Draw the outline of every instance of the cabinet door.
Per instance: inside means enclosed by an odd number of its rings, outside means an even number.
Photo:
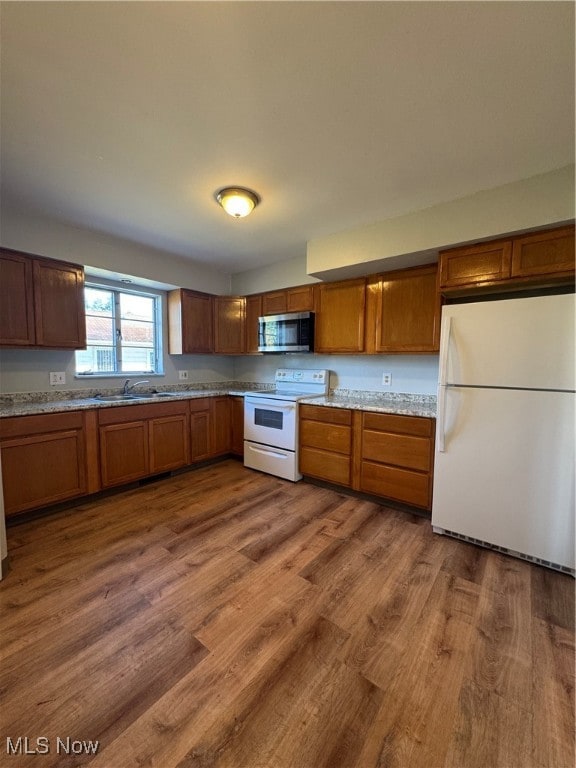
[[[212,307],[213,297],[184,290],[182,301],[182,322],[185,353],[209,353],[213,351],[213,314]]]
[[[356,353],[363,352],[364,346],[365,279],[360,279],[317,286],[316,302],[315,347],[315,352],[322,353]]]
[[[190,447],[191,461],[194,462],[202,461],[209,458],[211,454],[211,425],[212,421],[211,412],[210,398],[202,398],[190,401]]]
[[[245,346],[245,326],[244,322],[245,306],[245,299],[241,297],[219,296],[214,299],[214,352],[222,354],[240,354],[244,352]]]
[[[367,351],[371,353],[431,353],[439,350],[440,295],[437,290],[437,265],[426,266],[388,273],[369,280],[367,300],[368,304]]]
[[[62,262],[35,259],[33,263],[34,281],[34,298],[36,333],[36,344],[43,346],[61,348],[84,348],[86,344],[86,331],[84,301],[84,273],[80,267]]]
[[[172,470],[189,464],[188,435],[188,420],[184,414],[151,419],[149,423],[149,461],[151,474]]]
[[[101,426],[99,430],[102,483],[103,487],[107,487],[129,482],[149,475],[148,446],[148,424],[144,419],[139,421]]]
[[[512,263],[512,277],[524,277],[546,275],[552,275],[560,273],[574,273],[574,258],[575,242],[574,227],[565,227],[555,230],[535,233],[519,238],[515,238],[513,242]]]
[[[270,292],[263,294],[262,299],[262,311],[263,315],[276,314],[284,314],[287,310],[287,294],[285,290]]]
[[[262,296],[257,295],[246,297],[245,322],[245,351],[249,354],[258,354],[258,318],[263,315],[262,306]]]
[[[212,448],[211,453],[215,456],[230,452],[231,448],[231,405],[229,396],[212,398]]]
[[[288,288],[286,292],[286,304],[288,312],[312,311],[314,308],[314,294],[313,285],[306,285],[303,286]]]
[[[28,510],[44,506],[87,493],[85,449],[83,431],[79,429],[68,430],[11,439],[2,442],[2,462],[5,510],[7,516]]]
[[[169,354],[202,354],[212,352],[214,347],[213,332],[213,296],[183,289],[179,289],[169,292],[168,297],[169,336]]]
[[[244,397],[238,396],[234,396],[230,398],[231,419],[231,451],[236,455],[243,456],[244,450]]]
[[[0,344],[8,346],[24,346],[33,345],[35,341],[33,295],[33,277],[32,260],[24,255],[6,250],[0,250]]]
[[[500,281],[511,278],[512,240],[490,242],[462,248],[453,249],[440,253],[440,287],[450,289]]]

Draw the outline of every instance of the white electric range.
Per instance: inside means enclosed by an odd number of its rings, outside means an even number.
[[[244,416],[244,465],[248,467],[281,477],[295,482],[301,478],[298,463],[298,402],[303,399],[326,396],[329,389],[329,369],[277,369],[275,376],[275,390],[250,392],[245,395]]]

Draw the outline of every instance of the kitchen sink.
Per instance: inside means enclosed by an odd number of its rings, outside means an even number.
[[[156,392],[154,393],[133,393],[109,395],[98,395],[93,399],[105,402],[109,402],[128,401],[144,399],[155,399],[175,396],[178,393],[164,392]]]
[[[180,393],[166,392],[154,392],[156,393],[151,393],[139,395],[135,395],[137,397],[156,398],[160,398],[176,396],[176,395]]]
[[[136,399],[140,399],[142,396],[135,395],[131,394],[119,394],[115,395],[98,395],[93,398],[100,401],[106,402],[127,401]]]

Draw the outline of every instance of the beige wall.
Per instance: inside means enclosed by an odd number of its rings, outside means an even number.
[[[564,223],[574,218],[574,164],[561,169],[445,203],[402,216],[308,242],[306,272],[324,279],[333,280],[434,261],[439,249],[463,243],[488,239],[501,235]]]
[[[306,256],[302,255],[284,261],[238,273],[232,275],[232,293],[236,295],[246,295],[310,283],[319,282],[318,279],[306,273]]]
[[[247,356],[235,358],[235,378],[240,381],[266,383],[273,383],[276,368],[305,368],[320,369],[325,368],[331,371],[330,388],[363,390],[384,393],[437,394],[438,355],[376,355],[372,356],[352,355],[288,355]],[[392,387],[382,387],[382,376],[384,372],[392,374]]]
[[[309,242],[307,255],[228,276],[179,258],[106,235],[65,225],[25,211],[3,200],[2,219],[2,245],[13,248],[80,263],[165,284],[191,288],[217,294],[248,294],[318,281],[311,273],[321,275],[323,279],[334,279],[435,260],[439,248],[464,242],[486,239],[502,234],[558,224],[574,218],[574,165],[565,168],[376,224]],[[191,382],[239,380],[271,383],[276,367],[309,367],[328,368],[333,371],[332,385],[342,388],[435,394],[437,375],[437,356],[274,356],[270,357],[172,356],[164,354],[165,374],[158,383],[170,385],[178,381],[177,370],[188,369]],[[48,391],[48,371],[66,371],[68,389],[87,387],[86,381],[73,379],[74,356],[71,352],[39,350],[1,350],[0,355],[0,392]],[[393,387],[384,389],[380,383],[383,371],[392,373]],[[117,386],[117,380],[98,380],[99,387]]]
[[[26,211],[15,203],[3,199],[1,213],[1,246],[57,259],[71,261],[87,267],[108,270],[114,273],[142,278],[168,286],[184,287],[215,294],[230,294],[230,275],[213,270],[186,259],[125,240],[91,230],[72,226],[45,217],[37,212]]]

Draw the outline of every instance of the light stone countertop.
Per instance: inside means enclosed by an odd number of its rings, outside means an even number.
[[[436,396],[428,396],[401,394],[382,395],[379,393],[350,391],[346,393],[334,393],[327,397],[313,398],[301,400],[300,403],[328,407],[376,412],[381,413],[436,418]]]
[[[240,389],[236,384],[233,388],[222,386],[201,389],[176,391],[170,389],[170,397],[145,397],[141,395],[134,399],[108,402],[97,399],[96,392],[86,397],[72,397],[59,399],[45,399],[54,393],[33,393],[16,395],[13,402],[7,402],[9,396],[3,395],[0,404],[0,418],[30,415],[37,415],[79,410],[123,407],[140,404],[163,403],[182,400],[231,395],[242,395],[251,389]]]
[[[171,392],[171,397],[139,397],[132,400],[107,402],[96,399],[99,390],[62,393],[51,392],[43,393],[22,393],[0,396],[0,418],[18,416],[46,414],[78,410],[123,407],[139,404],[144,404],[229,395],[243,396],[249,392],[274,388],[269,384],[245,384],[241,382],[231,382],[228,387],[221,384],[199,385],[198,389],[184,390],[164,389]],[[336,390],[326,397],[314,397],[301,400],[301,402],[320,406],[434,418],[436,414],[436,397],[429,395],[415,395],[399,393],[386,394],[375,392],[352,390]],[[101,394],[114,394],[116,392],[104,391]],[[70,396],[58,399],[58,394]],[[78,397],[79,393],[86,396]]]

